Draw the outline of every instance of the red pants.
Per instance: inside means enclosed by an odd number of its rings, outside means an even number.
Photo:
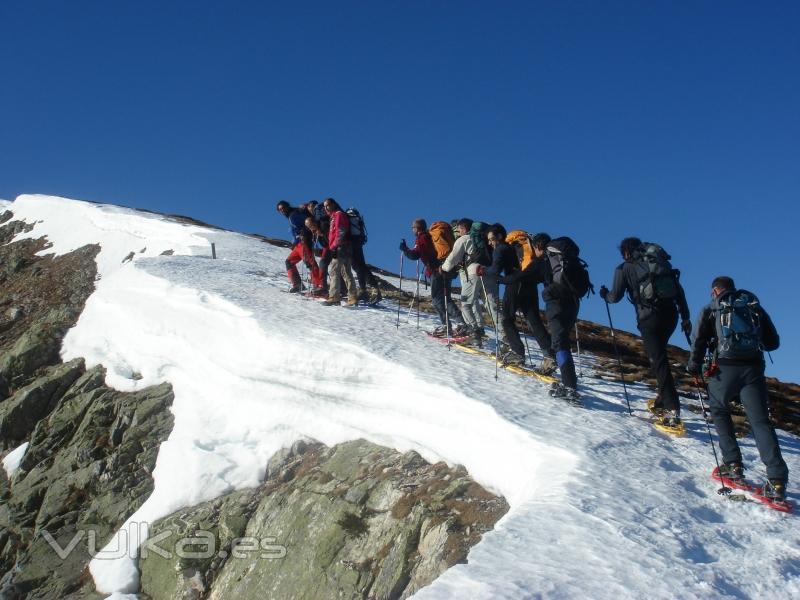
[[[294,246],[286,260],[287,273],[290,281],[293,286],[299,286],[301,281],[298,271],[295,265],[302,260],[311,273],[312,287],[319,288],[323,287],[322,273],[318,266],[313,253],[308,245],[303,241]]]

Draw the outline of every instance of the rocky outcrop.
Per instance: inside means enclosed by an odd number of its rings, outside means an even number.
[[[159,446],[172,429],[172,390],[167,384],[127,395],[104,386],[104,370],[98,367],[87,371],[81,359],[62,364],[58,355],[65,332],[74,325],[95,285],[97,246],[86,246],[61,257],[35,255],[47,247],[44,240],[25,240],[9,243],[15,234],[30,227],[4,218],[6,224],[0,227],[0,327],[0,450],[6,452],[28,440],[27,452],[10,482],[0,470],[0,599],[97,598],[87,569],[91,539],[99,550],[130,515],[137,510],[152,492],[152,473]],[[71,551],[59,557],[60,550],[68,548],[75,542]]]
[[[509,510],[506,502],[472,481],[462,467],[452,468],[443,463],[431,465],[414,452],[401,453],[360,440],[328,448],[321,444],[297,442],[292,449],[280,452],[269,463],[265,482],[258,488],[241,491],[174,514],[154,525],[150,538],[158,541],[158,550],[149,549],[141,560],[142,592],[155,600],[246,598],[373,598],[378,599],[405,598],[429,583],[454,564],[466,562],[468,550]],[[187,556],[187,549],[198,555]]]

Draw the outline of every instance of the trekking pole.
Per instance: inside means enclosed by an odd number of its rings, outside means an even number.
[[[528,340],[528,336],[526,335],[522,335],[523,341],[524,341],[527,355],[531,362],[531,364],[533,364],[532,360],[532,356],[530,350]],[[519,310],[517,314],[520,314]]]
[[[577,349],[578,358],[579,374],[581,378],[583,377],[582,366],[582,360],[580,342],[578,325],[577,320],[575,324],[575,329]]]
[[[447,347],[449,351],[451,348],[451,342],[450,329],[448,305],[448,294],[446,278],[445,274],[442,272],[439,273],[442,279],[442,287],[444,299],[445,311],[445,322],[447,342]],[[434,272],[434,278],[436,275]]]
[[[404,259],[404,254],[401,250],[400,265],[400,278],[399,282],[398,303],[398,311],[397,316],[396,329],[399,330],[400,314],[401,310],[402,292],[403,273]]]
[[[416,292],[417,304],[417,328],[419,331],[420,323],[420,275],[421,277],[420,268],[420,264],[418,259],[416,264],[417,276]]]
[[[499,345],[498,330],[495,318],[492,310],[491,310],[487,292],[486,290],[484,281],[482,276],[479,276],[484,295],[485,300],[488,308],[495,332],[495,359],[496,357],[495,366],[495,380],[498,381],[499,359]]]
[[[697,390],[698,398],[700,402],[709,437],[709,441],[712,449],[717,469],[717,473],[721,478],[720,471],[721,471],[718,456],[713,442],[713,438],[708,420],[705,416],[706,412],[706,408],[701,391],[700,383],[705,389],[707,394],[709,393],[707,385],[702,374],[694,379]],[[726,486],[722,480],[722,487],[716,491],[720,495],[729,496],[733,490]]]
[[[606,307],[609,321],[609,325],[611,332],[612,340],[616,355],[621,378],[626,401],[628,407],[629,415],[632,416],[632,410],[631,410],[627,388],[622,367],[621,359],[618,347],[616,342],[616,338],[612,320],[608,301],[604,300]]]

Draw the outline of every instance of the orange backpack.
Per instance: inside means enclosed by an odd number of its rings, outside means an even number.
[[[506,243],[514,246],[520,259],[521,267],[523,270],[532,262],[535,257],[530,239],[527,233],[521,230],[515,230],[508,233],[506,237]]]
[[[452,250],[455,240],[451,225],[443,221],[437,221],[430,226],[429,230],[437,255],[438,260],[443,261],[449,255]]]

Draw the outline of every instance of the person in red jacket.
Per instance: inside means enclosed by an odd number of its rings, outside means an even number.
[[[358,291],[352,271],[352,246],[349,237],[350,225],[349,218],[333,198],[327,198],[323,204],[326,213],[330,218],[330,226],[328,238],[328,252],[331,258],[329,269],[329,298],[323,303],[328,306],[340,304],[342,299],[341,290],[341,279],[344,279],[348,296],[347,306],[356,306],[358,302]]]
[[[420,260],[425,266],[425,275],[431,279],[431,301],[433,306],[440,318],[442,325],[430,333],[437,337],[466,335],[467,329],[460,313],[452,299],[450,289],[451,279],[448,273],[442,273],[441,264],[425,219],[415,219],[412,224],[412,231],[415,236],[415,243],[412,249],[408,247],[404,238],[398,248],[409,260]]]

